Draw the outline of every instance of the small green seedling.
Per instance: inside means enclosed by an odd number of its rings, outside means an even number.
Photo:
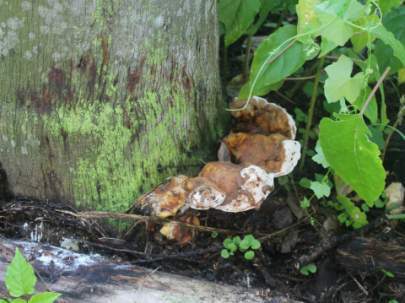
[[[302,209],[306,209],[310,207],[310,200],[305,197],[300,201],[300,206]]]
[[[391,299],[387,302],[390,303],[398,303],[400,302],[395,299]]]
[[[382,273],[387,277],[390,278],[394,278],[395,276],[396,275],[392,272],[384,269],[381,269]]]
[[[0,303],[52,303],[60,297],[60,293],[50,292],[35,293],[35,287],[37,280],[33,268],[30,263],[28,263],[18,249],[17,249],[14,257],[7,269],[5,277],[5,284],[9,294],[12,299],[6,298],[0,298]]]
[[[300,268],[300,273],[306,276],[308,276],[317,272],[317,267],[314,263],[310,263]]]
[[[250,261],[254,259],[255,255],[255,251],[260,249],[261,245],[260,241],[255,238],[254,236],[249,234],[250,235],[245,235],[243,239],[238,236],[226,238],[223,243],[223,247],[224,247],[221,251],[221,258],[227,259],[234,255],[238,250],[244,255],[245,260]]]

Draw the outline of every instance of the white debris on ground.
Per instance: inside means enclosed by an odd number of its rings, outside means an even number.
[[[105,258],[98,254],[81,254],[65,249],[57,247],[50,245],[44,245],[38,246],[38,244],[33,242],[17,241],[15,243],[21,248],[24,255],[34,262],[39,261],[41,265],[46,267],[51,266],[56,270],[61,273],[66,272],[73,272],[77,270],[82,266],[89,266],[97,264],[105,261]]]

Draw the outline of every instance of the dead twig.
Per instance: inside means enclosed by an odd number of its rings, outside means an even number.
[[[350,275],[350,276],[355,283],[362,292],[367,296],[369,295],[369,293],[361,283],[352,275]]]
[[[246,231],[241,231],[218,228],[217,227],[201,226],[187,223],[171,219],[165,219],[157,217],[134,214],[121,213],[100,211],[96,211],[80,212],[76,213],[63,210],[59,211],[72,216],[89,219],[100,219],[107,218],[112,219],[129,220],[133,220],[137,221],[140,220],[149,222],[160,223],[169,223],[178,224],[184,227],[192,228],[192,229],[204,232],[214,232],[231,235],[234,234],[244,234]],[[283,233],[297,226],[303,222],[303,219],[295,224],[280,230],[274,232],[269,234],[265,233],[256,232],[255,235],[259,237],[259,240],[264,240],[269,239],[275,236]]]
[[[242,232],[219,228],[204,226],[200,226],[187,223],[175,220],[143,215],[122,213],[101,211],[97,211],[81,212],[75,213],[68,211],[62,211],[64,213],[81,218],[92,219],[100,219],[105,218],[123,220],[132,220],[139,221],[139,220],[157,223],[171,223],[180,225],[186,227],[192,228],[196,230],[208,232],[215,232],[227,234],[233,234],[244,233]]]
[[[100,249],[103,249],[108,250],[117,253],[125,254],[135,256],[144,256],[147,255],[143,252],[137,251],[133,249],[116,248],[116,247],[111,246],[99,243],[96,243],[88,241],[83,241],[86,245]]]
[[[209,253],[219,253],[222,243],[220,244],[212,245],[211,247],[203,249],[194,249],[191,251],[184,252],[175,254],[164,254],[152,256],[150,258],[140,259],[137,260],[133,262],[130,263],[135,264],[143,264],[157,262],[172,259],[188,260],[188,258],[206,254]],[[197,260],[193,259],[192,262],[200,262]]]
[[[387,67],[384,72],[378,80],[374,87],[373,88],[363,106],[360,111],[360,115],[363,115],[376,92],[388,74],[390,70],[390,67]]]

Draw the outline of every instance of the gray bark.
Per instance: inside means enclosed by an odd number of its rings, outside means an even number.
[[[218,71],[218,39],[215,0],[16,0],[10,1],[0,0],[0,162],[11,190],[15,195],[46,199],[70,201],[82,207],[107,210],[124,210],[141,194],[155,186],[167,177],[179,172],[188,173],[192,167],[196,170],[201,161],[223,133],[221,112],[223,108]]]
[[[110,261],[99,256],[86,256],[53,247],[24,242],[12,242],[0,238],[0,281],[3,281],[4,276],[7,265],[14,253],[16,246],[26,255],[31,257],[31,262],[42,277],[51,277],[52,281],[42,281],[38,282],[37,290],[43,291],[45,286],[51,290],[62,293],[61,301],[68,303],[75,302],[89,303],[108,302],[133,303],[170,303],[174,302],[195,303],[237,303],[241,302],[252,303],[300,303],[286,296],[278,295],[274,290],[270,293],[256,289],[249,289],[234,286],[217,284],[147,269],[126,264],[115,264]],[[5,296],[6,290],[0,284],[0,295]],[[65,260],[69,260],[67,265]]]

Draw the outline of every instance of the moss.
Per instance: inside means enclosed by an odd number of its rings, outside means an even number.
[[[132,112],[131,103],[127,102],[124,106],[115,107],[108,103],[97,102],[86,106],[86,100],[82,100],[75,108],[60,107],[57,111],[57,115],[52,115],[46,118],[44,126],[52,135],[54,140],[61,140],[61,129],[74,142],[79,142],[81,137],[95,143],[88,147],[80,146],[81,156],[73,168],[73,186],[75,194],[75,199],[80,206],[92,206],[90,201],[97,201],[97,208],[106,210],[125,210],[134,200],[137,196],[157,185],[166,177],[176,173],[175,167],[179,165],[196,164],[199,159],[181,152],[181,149],[190,148],[194,141],[188,137],[196,134],[188,133],[181,124],[184,119],[182,115],[188,105],[185,98],[181,95],[169,96],[163,96],[153,92],[146,92],[144,96],[136,101],[144,110],[145,127],[142,131],[140,121],[134,115],[131,119],[131,129],[126,127],[124,119],[124,111]],[[164,112],[162,107],[158,105],[158,98],[173,97],[173,105],[168,111]],[[180,146],[180,142],[189,141],[187,146]],[[173,128],[179,130],[175,138],[173,135]]]

